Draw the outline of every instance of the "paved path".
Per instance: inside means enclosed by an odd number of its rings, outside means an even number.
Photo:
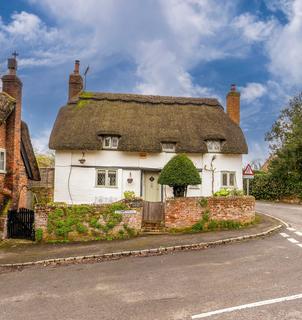
[[[285,221],[296,228],[302,229],[302,205],[295,205],[275,203],[265,202],[257,202],[256,207],[256,209],[262,212],[274,215],[274,216],[284,220]]]
[[[211,232],[192,234],[166,234],[153,236],[153,235],[139,237],[128,240],[116,241],[102,241],[62,244],[44,244],[40,245],[34,244],[26,244],[13,247],[9,245],[11,240],[1,248],[0,242],[0,264],[15,263],[19,263],[57,258],[61,258],[88,255],[98,255],[106,253],[134,250],[139,250],[173,246],[193,244],[219,240],[223,240],[234,237],[245,236],[264,232],[279,224],[275,220],[262,216],[260,224],[250,226],[240,230],[234,230],[215,232]]]
[[[19,271],[0,274],[0,320],[36,320],[65,319],[71,320],[109,319],[154,320],[169,319],[173,320],[188,319],[233,320],[297,320],[302,319],[302,248],[281,235],[277,234],[272,237],[198,251],[181,252],[168,255],[143,258],[130,258],[102,263],[63,266],[59,267],[32,267]],[[298,235],[294,236],[295,232],[302,231],[301,222],[294,209],[274,206],[279,217],[289,221],[295,230],[283,230],[282,233],[289,233],[292,238],[298,239]],[[270,214],[275,214],[271,209]]]

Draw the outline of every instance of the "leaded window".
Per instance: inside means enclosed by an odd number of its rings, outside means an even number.
[[[97,172],[96,185],[99,187],[117,187],[117,175],[118,171],[113,169],[98,169]]]

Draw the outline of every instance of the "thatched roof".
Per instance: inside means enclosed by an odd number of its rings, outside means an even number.
[[[13,110],[15,105],[15,99],[8,95],[8,94],[4,92],[0,92],[0,125],[4,123]]]
[[[21,154],[26,171],[27,175],[30,180],[39,181],[40,179],[40,174],[38,166],[36,159],[31,142],[28,127],[26,123],[22,121],[21,126]]]
[[[222,153],[231,153],[242,154],[247,153],[247,147],[245,139],[240,127],[233,122],[224,111],[217,99],[136,95],[131,94],[95,93],[84,92],[79,97],[60,109],[50,137],[49,148],[57,150],[102,150],[101,135],[120,135],[118,150],[125,151],[148,152],[161,152],[161,142],[176,142],[176,152],[199,153],[207,153],[206,141],[208,139],[219,139],[223,140]]]

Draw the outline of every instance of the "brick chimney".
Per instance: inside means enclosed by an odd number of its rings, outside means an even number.
[[[69,82],[69,86],[68,101],[77,96],[78,96],[83,89],[83,79],[79,72],[80,66],[80,61],[76,59],[75,64],[74,71],[71,75],[70,73]]]
[[[231,119],[232,120],[237,124],[240,125],[240,91],[239,93],[236,89],[236,85],[232,83],[230,91],[227,95],[226,100],[227,113]]]
[[[20,150],[21,138],[21,120],[22,98],[22,83],[17,74],[17,54],[15,53],[12,58],[8,59],[8,73],[2,77],[2,90],[8,94],[16,100],[16,104],[14,109],[6,122],[6,170],[5,185],[12,193],[12,207],[17,209],[19,196],[19,183],[21,162],[22,162]]]

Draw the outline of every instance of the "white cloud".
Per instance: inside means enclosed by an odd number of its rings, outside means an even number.
[[[251,82],[253,83],[248,83],[245,87],[241,88],[241,96],[242,100],[246,102],[246,103],[250,103],[257,99],[261,98],[263,96],[267,93],[267,89],[266,86],[260,83]]]
[[[288,23],[280,29],[278,33],[268,41],[267,46],[268,53],[271,61],[269,67],[270,72],[288,86],[301,86],[302,82],[302,68],[300,67],[302,64],[302,41],[301,43],[302,35],[302,0],[296,0],[287,3],[290,7],[288,18]]]
[[[37,134],[39,135],[34,135],[31,140],[33,145],[35,152],[43,154],[49,152],[48,143],[51,130],[49,129],[44,129],[46,130],[42,130]]]
[[[124,1],[94,0],[83,1],[79,0],[46,0],[42,2],[35,0],[31,0],[53,16],[60,33],[66,34],[66,42],[70,41],[75,42],[73,53],[76,52],[79,58],[85,58],[93,63],[93,71],[98,72],[105,64],[108,68],[113,61],[107,58],[116,55],[123,56],[132,61],[137,67],[136,74],[137,78],[136,89],[143,93],[185,95],[204,95],[213,94],[212,90],[194,84],[189,71],[198,64],[230,56],[241,56],[244,51],[241,47],[239,42],[230,41],[235,31],[231,23],[236,5],[228,1],[214,0],[167,0],[163,1],[145,0],[142,6],[141,0]],[[44,60],[35,62],[39,64]],[[26,61],[28,65],[32,61]]]
[[[278,24],[275,19],[270,19],[267,21],[258,20],[257,17],[249,13],[244,13],[234,19],[233,23],[234,27],[238,29],[241,34],[241,31],[245,39],[252,42],[257,41],[263,41],[270,37],[277,27]]]
[[[243,161],[244,165],[246,165],[253,162],[257,162],[263,164],[268,157],[269,155],[269,149],[267,144],[263,142],[254,141],[250,141],[249,144],[249,152],[248,154],[243,156]]]

